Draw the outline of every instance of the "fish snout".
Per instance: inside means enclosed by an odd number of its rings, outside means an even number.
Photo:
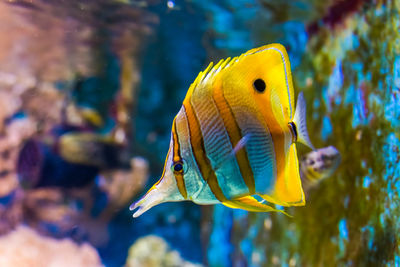
[[[131,205],[129,209],[132,211],[136,210],[133,215],[134,219],[139,216],[151,208],[157,205],[165,202],[180,201],[184,200],[183,196],[179,192],[174,175],[171,170],[167,169],[161,179],[151,188],[149,190],[141,199]]]
[[[134,218],[138,217],[146,211],[153,207],[154,206],[159,204],[163,202],[163,194],[161,194],[159,188],[158,190],[156,186],[153,186],[140,200],[132,204],[129,208],[131,211],[136,210],[133,215]]]

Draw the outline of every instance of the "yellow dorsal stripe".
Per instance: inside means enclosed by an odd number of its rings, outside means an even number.
[[[181,162],[182,160],[180,153],[180,147],[178,135],[176,131],[176,117],[173,122],[172,132],[173,142],[173,159],[174,163],[177,162]],[[179,191],[184,198],[187,199],[187,192],[184,180],[184,176],[183,171],[181,172],[175,172],[174,170],[174,175],[176,180]]]
[[[223,94],[222,83],[217,83],[219,84],[214,84],[215,88],[213,94],[213,98],[223,122],[233,148],[238,144],[242,137],[241,131],[232,110]],[[248,158],[248,154],[244,148],[237,151],[235,156],[243,179],[245,183],[248,188],[250,194],[255,194],[255,184],[254,177]]]
[[[195,114],[192,106],[189,100],[185,98],[183,104],[187,119],[189,128],[189,134],[194,158],[199,169],[202,177],[206,181],[212,192],[219,201],[223,201],[227,200],[222,191],[218,183],[217,178],[209,160],[206,155],[203,137],[201,131],[199,122]]]

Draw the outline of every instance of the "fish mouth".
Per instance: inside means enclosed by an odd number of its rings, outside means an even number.
[[[129,208],[131,211],[135,210],[132,216],[136,218],[151,208],[159,204],[166,202],[170,202],[181,201],[185,200],[178,190],[176,182],[173,173],[169,170],[167,170],[161,179],[151,188],[149,190],[141,199],[131,205]]]
[[[137,218],[138,217],[151,208],[161,203],[165,202],[164,198],[166,197],[165,193],[161,192],[160,191],[156,186],[154,186],[138,201],[132,204],[129,208],[131,211],[136,210],[133,214],[133,218]]]

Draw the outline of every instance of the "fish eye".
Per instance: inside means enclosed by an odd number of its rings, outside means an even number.
[[[182,164],[178,162],[179,163],[175,163],[174,166],[174,171],[177,172],[181,172],[183,169],[183,165]]]
[[[257,78],[259,79],[257,79],[253,82],[253,86],[256,91],[260,93],[263,93],[265,90],[266,89],[266,85],[263,79]]]
[[[186,173],[187,169],[187,165],[183,159],[182,161],[178,161],[174,162],[172,166],[171,167],[171,168],[173,172],[178,174],[182,173]]]

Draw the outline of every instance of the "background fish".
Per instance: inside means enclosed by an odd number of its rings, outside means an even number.
[[[56,144],[56,149],[62,158],[68,162],[76,164],[81,164],[89,166],[93,166],[105,170],[110,169],[129,168],[130,164],[130,157],[126,148],[108,136],[103,136],[95,133],[85,132],[70,132],[59,137]]]
[[[139,208],[132,216],[137,217],[153,206],[164,202],[190,200],[199,204],[212,204],[221,203],[229,207],[261,212],[276,210],[263,202],[267,201],[284,206],[298,206],[306,204],[299,174],[299,166],[295,142],[300,142],[313,148],[307,134],[305,116],[305,100],[300,92],[295,112],[294,107],[294,93],[288,56],[284,47],[277,43],[250,50],[239,57],[222,60],[215,66],[211,63],[204,72],[200,73],[190,87],[179,112],[173,121],[170,145],[162,177],[147,193],[141,200],[131,206],[131,210]]]
[[[301,157],[300,164],[300,175],[302,182],[303,188],[307,196],[308,190],[315,186],[322,180],[331,176],[335,172],[339,165],[341,161],[341,157],[340,153],[336,148],[332,146],[322,148],[312,151]]]

